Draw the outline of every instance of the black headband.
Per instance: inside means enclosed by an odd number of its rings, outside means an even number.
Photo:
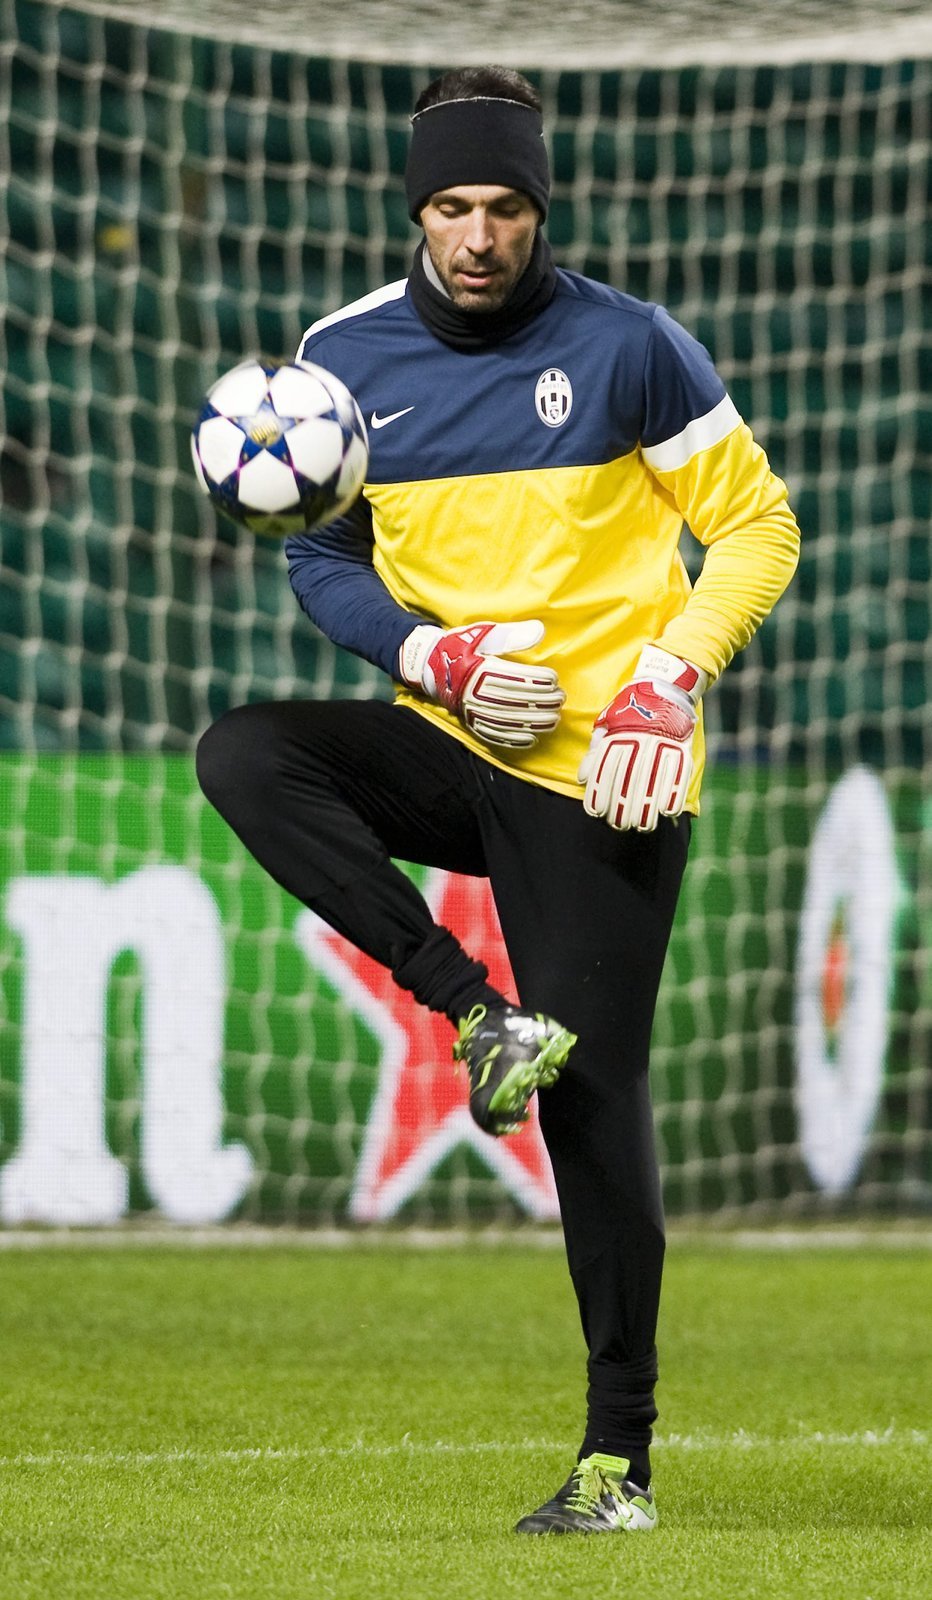
[[[410,217],[415,221],[431,195],[443,189],[466,185],[493,185],[516,189],[528,195],[546,218],[550,193],[550,173],[539,111],[519,101],[492,97],[456,99],[427,107],[412,118],[412,137],[406,165],[406,193]]]

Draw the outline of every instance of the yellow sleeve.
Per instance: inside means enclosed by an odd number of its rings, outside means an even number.
[[[723,440],[690,456],[682,465],[666,465],[670,455],[652,463],[650,450],[643,453],[658,482],[672,498],[694,536],[707,548],[702,570],[682,612],[667,624],[655,643],[708,672],[713,681],[746,644],[789,584],[798,564],[800,533],[788,502],[786,485],[771,471],[767,457],[741,420]]]

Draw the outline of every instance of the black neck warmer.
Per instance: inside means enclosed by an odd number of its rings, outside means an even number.
[[[550,246],[538,229],[529,264],[506,303],[498,311],[478,312],[462,310],[445,293],[429,281],[423,263],[426,241],[419,247],[408,280],[408,290],[417,313],[430,332],[445,344],[462,351],[475,351],[501,343],[532,321],[549,303],[556,289],[557,279]]]

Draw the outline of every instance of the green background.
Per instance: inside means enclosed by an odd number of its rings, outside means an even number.
[[[185,35],[32,0],[0,0],[3,35],[15,43],[0,60],[0,103],[8,107],[10,171],[0,193],[11,244],[2,260],[3,584],[0,588],[0,744],[12,748],[184,748],[232,702],[273,692],[286,643],[293,678],[373,692],[373,674],[304,627],[282,630],[285,588],[278,551],[255,547],[245,603],[236,535],[201,502],[189,465],[188,431],[209,382],[246,355],[289,356],[314,317],[406,273],[416,236],[405,209],[403,173],[410,109],[429,69],[328,59]],[[709,348],[735,401],[789,485],[805,544],[793,591],[720,685],[715,708],[723,744],[747,754],[754,729],[762,758],[776,733],[780,757],[822,770],[866,761],[875,768],[928,765],[932,467],[924,441],[932,424],[932,153],[927,130],[932,61],[659,66],[540,73],[555,181],[547,232],[560,262],[670,307]]]
[[[801,566],[790,590],[708,699],[711,768],[657,1017],[652,1075],[668,1206],[678,1212],[928,1209],[932,1192],[932,838],[930,686],[932,265],[932,61],[906,59],[529,70],[542,91],[555,181],[548,230],[558,261],[670,308],[702,339],[788,488],[804,534]],[[229,942],[225,1082],[229,1137],[248,1143],[260,1174],[242,1209],[248,1217],[342,1219],[378,1069],[376,1040],[307,964],[290,936],[296,910],[246,859],[193,787],[191,754],[200,731],[233,704],[288,695],[384,695],[378,674],[325,641],[296,609],[277,546],[255,542],[219,521],[196,487],[187,447],[190,426],[208,383],[246,354],[290,355],[311,319],[406,272],[416,234],[406,216],[403,173],[410,107],[433,69],[289,52],[95,15],[41,0],[0,0],[0,103],[8,160],[0,156],[0,836],[3,876],[72,870],[110,878],[152,861],[187,864],[215,895]],[[833,781],[861,762],[880,777],[893,810],[902,889],[883,1103],[856,1189],[837,1202],[815,1195],[796,1151],[793,1103],[793,974],[807,842]],[[148,1205],[138,1161],[141,990],[137,958],[128,952],[114,966],[106,1017],[108,1138],[130,1167],[133,1205]],[[423,1219],[507,1214],[513,1206],[468,1151],[452,1154],[407,1212]],[[0,921],[2,1160],[15,1149],[19,1127],[21,951]],[[691,573],[702,552],[683,540]]]
[[[892,790],[903,891],[891,1012],[894,1019],[882,1107],[857,1188],[838,1201],[816,1194],[798,1156],[793,1102],[793,970],[807,849],[820,797],[803,775],[720,769],[708,781],[658,1005],[651,1076],[668,1205],[671,1211],[785,1210],[820,1213],[915,1203],[929,1177],[916,1120],[916,1055],[930,996],[926,963],[929,929],[920,927],[915,890],[930,840],[921,830],[918,785],[908,780]],[[20,874],[77,873],[113,881],[147,864],[175,863],[193,869],[215,898],[226,933],[228,983],[224,1057],[225,1136],[247,1143],[257,1174],[239,1214],[255,1220],[343,1220],[378,1075],[378,1044],[362,1021],[309,963],[292,936],[300,905],[266,878],[200,794],[188,756],[86,756],[0,759],[0,810],[14,822],[0,845],[0,889]],[[107,1130],[111,1149],[129,1164],[133,1208],[149,1207],[139,1163],[141,977],[135,956],[128,951],[114,963],[107,1004]],[[465,1149],[450,1154],[401,1215],[429,1222],[513,1214],[514,1206],[474,1154]],[[23,974],[21,943],[3,921],[0,901],[2,1158],[13,1153],[19,1133],[20,1020]],[[774,901],[774,855],[782,862]],[[733,859],[738,831],[742,859]]]

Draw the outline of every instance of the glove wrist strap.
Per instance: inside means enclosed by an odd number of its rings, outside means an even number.
[[[709,674],[655,644],[649,644],[643,649],[635,671],[635,678],[651,680],[658,693],[682,704],[682,696],[692,708],[696,706],[710,684]]]
[[[433,673],[427,665],[431,652],[442,635],[442,631],[438,626],[425,624],[415,628],[404,641],[399,652],[399,672],[402,681],[411,687],[422,690],[429,695],[434,695],[436,688]]]

